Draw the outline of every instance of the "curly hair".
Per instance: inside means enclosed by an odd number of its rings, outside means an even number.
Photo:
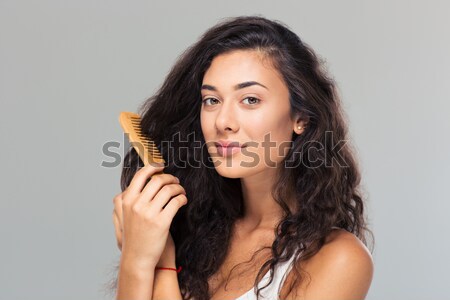
[[[243,215],[243,199],[240,178],[223,178],[216,171],[208,153],[202,147],[205,143],[200,122],[201,85],[203,77],[211,62],[217,55],[236,50],[257,50],[270,59],[281,74],[288,88],[292,116],[300,115],[308,121],[308,128],[300,135],[292,133],[292,146],[283,161],[284,165],[276,179],[271,195],[284,211],[283,217],[274,229],[275,239],[271,247],[271,258],[262,265],[255,280],[254,288],[258,298],[261,290],[271,283],[275,266],[295,255],[295,280],[289,287],[291,291],[303,278],[299,263],[311,257],[319,251],[334,226],[355,234],[367,247],[367,233],[373,234],[366,224],[363,197],[360,185],[360,173],[354,150],[348,142],[348,129],[335,82],[327,73],[319,56],[282,22],[254,15],[226,18],[205,32],[198,41],[182,53],[157,92],[139,107],[143,130],[157,145],[167,164],[163,171],[179,178],[189,200],[188,204],[180,208],[171,225],[170,231],[176,245],[176,263],[183,266],[183,271],[178,274],[179,283],[184,299],[209,300],[208,278],[217,272],[226,257],[234,222]],[[121,190],[125,190],[139,167],[139,158],[133,147],[125,155],[121,178]],[[265,286],[258,289],[258,283],[269,267],[271,272],[270,282]],[[292,212],[287,199],[294,199],[296,210]],[[342,141],[346,141],[340,148],[334,146]],[[168,142],[171,147],[163,147]]]

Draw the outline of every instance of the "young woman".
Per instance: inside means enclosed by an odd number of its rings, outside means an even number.
[[[119,247],[122,251],[117,282],[117,299],[279,299],[364,299],[369,289],[373,274],[373,263],[365,235],[372,232],[366,227],[364,204],[359,188],[360,178],[357,162],[347,139],[347,126],[334,81],[327,75],[314,51],[284,24],[258,16],[243,16],[225,20],[210,29],[180,57],[157,93],[140,107],[143,131],[156,143],[166,162],[164,166],[149,165],[144,167],[132,147],[126,155],[121,180],[122,192],[115,197],[113,218]],[[162,169],[166,175],[150,177]]]

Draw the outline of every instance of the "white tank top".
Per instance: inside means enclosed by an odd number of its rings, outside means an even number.
[[[274,277],[272,283],[260,291],[260,300],[279,300],[278,295],[289,272],[292,268],[293,264],[292,263],[296,253],[287,261],[282,263],[277,264],[274,269]],[[257,299],[255,291],[253,286],[252,288],[242,295],[234,300],[255,300]],[[270,279],[270,269],[258,283],[258,288],[260,288],[268,283]],[[194,297],[190,297],[189,300],[195,300]]]
[[[281,263],[276,265],[274,269],[274,277],[272,283],[268,286],[260,291],[260,300],[279,300],[278,295],[282,288],[284,282],[293,266],[293,261],[295,256],[299,253],[295,252],[288,261]],[[234,300],[255,300],[257,299],[255,291],[253,286],[249,291]],[[258,288],[265,286],[269,282],[270,278],[270,269],[258,283]],[[340,229],[339,227],[333,226],[332,229]]]
[[[278,295],[289,272],[292,268],[293,264],[292,263],[296,255],[292,255],[288,261],[281,263],[277,264],[274,269],[274,277],[271,284],[266,287],[260,291],[260,299],[269,300],[275,300],[279,299]],[[253,286],[249,291],[234,300],[257,300],[256,294]],[[270,280],[270,269],[258,283],[258,288],[265,286]]]

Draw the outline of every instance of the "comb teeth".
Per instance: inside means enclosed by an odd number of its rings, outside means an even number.
[[[125,133],[127,133],[129,138],[130,142],[134,148],[145,165],[149,164],[153,162],[160,163],[165,163],[165,162],[160,153],[154,142],[144,134],[142,133],[141,126],[141,120],[140,116],[134,113],[128,112],[121,112],[119,117],[119,121]]]

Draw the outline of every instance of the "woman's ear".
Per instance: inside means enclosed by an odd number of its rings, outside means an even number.
[[[299,114],[298,113],[295,119],[297,121],[293,122],[293,129],[295,133],[299,135],[300,134],[304,132],[307,126],[308,122],[308,118],[304,117]]]
[[[294,128],[294,132],[299,135],[304,132],[304,131],[306,127],[306,123],[302,121],[299,121],[295,123]]]

